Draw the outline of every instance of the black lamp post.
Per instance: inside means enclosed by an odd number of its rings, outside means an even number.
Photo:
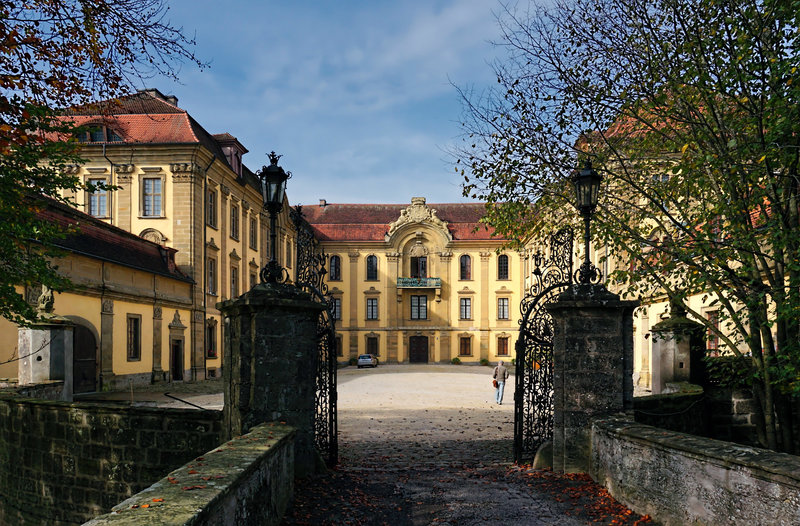
[[[263,167],[257,174],[261,181],[264,208],[268,211],[270,219],[270,260],[261,271],[261,281],[269,283],[277,283],[285,281],[285,270],[278,264],[276,254],[277,235],[276,228],[277,215],[282,211],[287,179],[291,178],[291,172],[286,172],[277,163],[281,156],[272,151],[269,155],[270,165]]]
[[[578,270],[578,283],[583,284],[589,284],[600,277],[599,270],[591,263],[589,255],[590,247],[590,225],[591,217],[598,203],[599,190],[602,179],[602,175],[595,171],[592,167],[591,161],[587,160],[582,169],[576,171],[571,179],[575,189],[576,195],[575,206],[583,217],[585,225],[584,239],[585,257],[584,262]]]

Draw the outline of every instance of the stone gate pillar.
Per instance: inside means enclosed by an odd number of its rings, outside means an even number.
[[[699,385],[704,383],[705,375],[705,364],[702,359],[705,354],[705,329],[702,325],[687,318],[685,309],[680,305],[672,303],[670,317],[658,323],[651,328],[652,339],[651,380],[651,386],[652,394],[662,394],[668,388],[667,384],[674,382],[691,382]]]
[[[291,285],[261,283],[236,299],[218,303],[217,307],[225,318],[224,335],[223,375],[225,379],[224,405],[224,423],[227,440],[246,433],[260,423],[273,421],[284,422],[297,428],[295,455],[296,474],[301,477],[310,474],[315,470],[317,456],[314,445],[315,383],[317,364],[317,322],[324,305],[311,300],[310,295]]]
[[[635,301],[621,301],[618,295],[611,293],[602,285],[573,285],[558,297],[557,301],[546,306],[554,320],[554,412],[553,469],[562,472],[591,472],[591,421],[598,417],[632,410],[633,400],[633,330],[632,311],[639,303]]]

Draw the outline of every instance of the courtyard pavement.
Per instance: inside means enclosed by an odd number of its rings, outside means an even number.
[[[495,403],[491,381],[492,367],[459,365],[383,365],[373,369],[343,368],[338,371],[338,412],[340,462],[336,469],[297,483],[294,503],[284,521],[283,525],[369,525],[410,526],[433,525],[471,526],[497,522],[505,526],[538,525],[633,524],[652,523],[620,505],[585,476],[564,476],[512,464],[514,376],[508,379],[503,406]],[[215,380],[196,384],[179,384],[143,387],[124,392],[104,394],[104,398],[131,400],[139,404],[189,408],[187,404],[163,396],[165,391],[200,407],[222,409],[222,381]]]

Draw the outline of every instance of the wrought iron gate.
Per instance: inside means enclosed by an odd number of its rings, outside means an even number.
[[[568,226],[551,235],[549,242],[549,252],[545,255],[538,251],[533,257],[534,269],[530,276],[531,282],[519,308],[522,315],[516,349],[514,443],[514,462],[521,463],[532,461],[539,447],[553,436],[553,320],[545,308],[546,304],[553,302],[558,294],[572,283],[573,231]]]
[[[296,261],[296,272],[295,281],[296,285],[312,295],[315,301],[325,304],[327,308],[321,312],[317,325],[318,348],[316,379],[315,442],[316,447],[330,468],[338,463],[337,389],[337,360],[334,317],[325,279],[326,271],[325,267],[327,258],[313,234],[312,226],[303,218],[301,206],[291,210],[291,215],[297,234]]]

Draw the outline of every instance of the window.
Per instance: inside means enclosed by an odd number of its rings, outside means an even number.
[[[123,140],[121,136],[114,131],[104,126],[92,126],[77,134],[76,137],[79,142],[122,142]]]
[[[230,280],[230,298],[234,298],[239,296],[239,276],[238,267],[231,267]]]
[[[497,265],[497,280],[505,280],[509,279],[509,261],[507,255],[503,254],[503,255],[498,256]]]
[[[257,283],[257,277],[256,273],[252,272],[251,271],[249,280],[251,290]]]
[[[497,307],[497,316],[498,320],[509,320],[509,298],[498,298]]]
[[[467,356],[471,355],[471,337],[461,337],[459,340],[459,355],[463,356]]]
[[[329,280],[341,280],[341,260],[339,256],[335,255],[330,257],[330,265]]]
[[[497,356],[508,356],[508,347],[509,337],[500,337],[497,341]]]
[[[255,218],[251,218],[249,224],[249,247],[254,250],[256,250],[258,246],[257,242],[258,238],[257,232],[258,232],[257,226],[257,222]]]
[[[137,361],[141,359],[141,317],[137,315],[127,315],[127,357],[128,361]]]
[[[719,337],[717,333],[709,327],[706,330],[707,352],[708,350],[712,356],[719,356]],[[719,330],[719,312],[715,310],[706,313],[706,317],[709,322],[715,329]]]
[[[460,319],[471,319],[471,298],[460,298]]]
[[[334,321],[335,320],[341,320],[341,298],[333,298],[332,301],[331,308]]]
[[[423,320],[427,319],[427,295],[411,295],[411,320]]]
[[[107,184],[106,178],[89,178],[87,184],[89,189],[88,202],[88,214],[95,217],[108,217],[108,190],[103,187]]]
[[[366,338],[367,348],[367,353],[377,356],[379,355],[378,337],[373,337],[371,336]]]
[[[239,207],[236,205],[230,205],[230,237],[239,240]]]
[[[142,181],[142,216],[147,217],[159,217],[163,215],[162,210],[162,178],[144,178]]]
[[[292,244],[291,239],[287,237],[286,242],[286,266],[287,268],[291,268],[293,263],[292,258]]]
[[[372,255],[366,257],[366,280],[378,280],[378,261],[376,256]]]
[[[427,278],[427,259],[424,255],[423,257],[411,257],[410,260],[411,265],[410,272],[412,278]]]
[[[460,280],[471,280],[471,259],[469,255],[462,255],[459,260],[460,264]]]
[[[207,198],[206,221],[207,225],[214,227],[218,226],[217,225],[217,196],[216,191],[209,190],[207,194]]]
[[[216,261],[213,259],[208,259],[207,266],[207,290],[208,294],[216,295]]]
[[[340,336],[335,337],[336,354],[339,358],[343,356],[343,348],[342,337]]]
[[[367,311],[367,320],[378,320],[378,298],[367,298],[367,305],[366,303]]]
[[[207,352],[206,354],[207,358],[216,358],[217,356],[216,328],[216,325],[212,323],[208,323],[206,326],[206,348]]]

